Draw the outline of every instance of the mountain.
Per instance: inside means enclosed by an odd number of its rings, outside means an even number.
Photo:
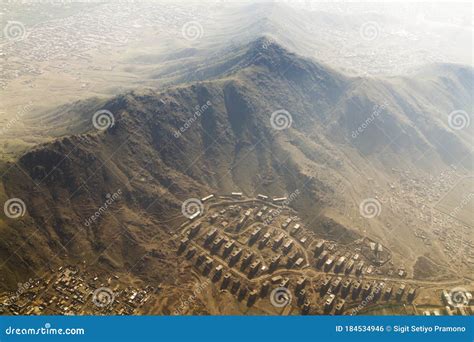
[[[186,219],[180,214],[181,202],[192,197],[200,198],[207,194],[241,191],[250,196],[262,193],[274,196],[289,195],[297,190],[301,193],[291,204],[300,214],[307,226],[324,237],[349,243],[365,234],[391,247],[394,260],[403,263],[412,275],[419,257],[437,260],[437,275],[444,276],[456,269],[438,246],[427,246],[415,239],[404,238],[417,229],[434,223],[422,217],[413,217],[409,225],[404,221],[403,212],[413,206],[431,206],[427,198],[425,203],[414,203],[393,189],[404,171],[424,180],[442,172],[453,165],[462,173],[472,172],[472,126],[459,133],[448,125],[448,114],[456,109],[468,111],[472,100],[472,68],[455,65],[440,65],[422,70],[413,77],[350,77],[314,60],[305,58],[264,36],[251,42],[233,46],[219,58],[190,72],[183,69],[170,85],[163,89],[142,88],[101,101],[92,100],[76,103],[73,110],[58,109],[61,118],[67,121],[69,134],[31,149],[14,162],[3,166],[2,189],[5,198],[22,198],[28,213],[20,220],[4,218],[0,222],[3,238],[0,244],[0,252],[3,260],[2,287],[9,290],[23,278],[64,263],[84,262],[94,268],[108,270],[170,285],[189,278],[178,265],[181,258],[176,255],[175,229]],[[383,205],[383,214],[369,222],[360,218],[359,203],[369,197],[378,197]],[[91,114],[100,109],[112,114],[113,125],[104,130],[95,129]],[[88,219],[111,198],[115,198],[109,209],[96,220]],[[271,120],[275,111],[283,121]]]

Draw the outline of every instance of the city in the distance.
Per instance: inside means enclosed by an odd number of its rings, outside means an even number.
[[[0,315],[474,315],[473,123],[472,4],[400,2],[218,1],[6,1],[1,3],[0,148]]]

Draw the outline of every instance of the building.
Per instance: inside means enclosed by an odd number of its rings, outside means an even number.
[[[268,232],[264,234],[262,238],[259,242],[259,248],[261,249],[266,246],[270,238],[271,234]]]
[[[329,294],[326,299],[324,304],[325,310],[326,311],[330,311],[330,310],[332,307],[335,299],[335,295],[333,294]]]
[[[333,258],[328,258],[325,263],[324,266],[324,271],[328,271],[332,268],[334,260]]]
[[[218,265],[215,269],[214,278],[218,280],[221,276],[223,271],[223,267],[222,265]]]
[[[338,315],[342,314],[345,306],[345,300],[340,298],[336,304],[335,309],[335,314]]]
[[[179,252],[185,251],[184,250],[187,246],[189,242],[189,239],[186,237],[180,240]]]
[[[298,234],[298,233],[301,229],[301,228],[300,224],[295,224],[295,225],[292,230],[292,235],[294,235]]]
[[[294,266],[298,268],[302,266],[304,261],[305,260],[301,257],[299,257],[296,261],[294,265]]]
[[[331,293],[337,294],[337,293],[339,290],[341,285],[342,279],[341,277],[336,277],[331,283]]]
[[[256,227],[252,232],[250,237],[249,242],[255,242],[258,237],[259,236],[262,229],[261,227]]]
[[[197,266],[201,265],[204,261],[206,257],[207,256],[203,253],[199,255],[196,260],[196,266]]]
[[[213,259],[208,257],[206,258],[208,259],[206,259],[203,272],[205,273],[209,273],[210,269],[211,270],[213,263]]]
[[[280,233],[280,235],[278,235],[278,236],[274,241],[273,248],[272,246],[273,250],[276,250],[282,243],[285,236],[285,234],[284,233]]]
[[[301,291],[296,291],[296,295],[298,300],[297,299],[297,304],[300,305],[301,305],[305,302],[306,298],[306,290],[304,289],[299,290]]]
[[[307,281],[306,277],[302,276],[304,277],[299,278],[296,284],[295,291],[298,291],[302,289],[306,286]]]
[[[447,290],[443,290],[441,296],[443,301],[446,305],[453,306],[453,303],[450,295]]]
[[[219,217],[219,214],[217,213],[215,213],[211,215],[210,218],[210,223],[215,223]]]
[[[210,200],[214,198],[216,196],[213,194],[211,194],[207,196],[202,198],[201,201],[201,202],[205,202]]]
[[[409,291],[407,297],[408,301],[410,301],[410,302],[414,300],[416,293],[416,289],[412,287]]]
[[[218,229],[214,228],[206,234],[205,243],[205,245],[210,243],[216,236],[217,234],[217,230]]]
[[[255,255],[251,252],[248,252],[244,257],[242,263],[242,268],[246,268],[251,262],[254,256]]]
[[[319,267],[321,267],[324,263],[328,257],[328,251],[323,251],[319,256],[317,260],[316,266]]]
[[[224,276],[221,286],[223,289],[227,287],[230,282],[232,278],[231,279],[231,275],[230,273],[226,273]]]
[[[257,274],[260,267],[262,263],[260,260],[256,260],[250,267],[249,276],[253,276]]]
[[[388,286],[385,290],[384,294],[384,298],[385,300],[389,300],[392,294],[392,290],[393,290],[391,286]]]
[[[355,261],[354,260],[350,260],[347,264],[345,271],[345,274],[350,274],[354,266]]]
[[[245,216],[243,217],[242,217],[239,221],[236,226],[236,230],[237,232],[241,230],[240,229],[244,226],[247,219],[247,217]]]
[[[186,253],[186,258],[189,259],[190,259],[195,255],[197,250],[196,251],[196,247],[191,247],[188,251],[187,255]]]
[[[280,254],[272,257],[270,264],[270,270],[272,271],[276,269],[279,265],[281,259],[281,255]]]
[[[189,237],[191,238],[197,235],[200,230],[201,226],[201,224],[195,224],[197,225],[193,225],[190,229],[189,233]]]
[[[303,305],[302,312],[303,315],[305,315],[309,313],[311,307],[310,306],[310,301],[308,300],[306,300]]]
[[[240,258],[242,254],[242,249],[238,248],[232,252],[230,258],[229,264],[232,265],[236,264]]]
[[[323,251],[325,246],[325,242],[323,241],[319,241],[316,245],[314,252],[314,256],[316,257],[320,255]]]
[[[351,281],[350,279],[346,279],[343,283],[342,286],[341,293],[343,296],[347,296],[349,293],[351,286]]]
[[[298,241],[304,246],[306,246],[307,242],[308,242],[308,238],[305,236],[304,236]]]
[[[355,271],[356,275],[361,275],[363,272],[364,263],[365,262],[361,261],[357,264]]]
[[[222,255],[226,256],[229,255],[232,250],[233,249],[235,245],[234,241],[230,241],[226,243],[224,247],[224,254]]]
[[[238,296],[238,299],[239,301],[243,299],[247,293],[248,292],[248,288],[244,286],[243,285],[240,289]]]
[[[398,290],[397,289],[396,297],[399,302],[401,300],[403,295],[405,291],[406,286],[405,284],[401,284]]]
[[[359,296],[360,292],[361,292],[362,284],[360,281],[355,281],[353,285],[352,294],[352,298],[355,299]]]
[[[251,290],[249,293],[249,295],[247,305],[250,306],[256,301],[258,293],[256,290]]]
[[[327,291],[329,288],[331,282],[331,278],[329,277],[325,277],[321,285],[320,291],[322,294],[327,292]]]
[[[341,256],[336,263],[335,268],[335,272],[337,272],[341,271],[345,263],[346,259],[344,256]]]
[[[199,210],[197,211],[196,212],[192,214],[188,217],[190,221],[194,221],[196,219],[201,215],[201,211]]]
[[[224,242],[224,239],[221,237],[217,237],[213,242],[212,249],[213,251],[217,251],[221,247]]]
[[[265,294],[267,294],[270,287],[270,283],[267,279],[262,285],[261,289],[260,290],[260,296],[263,297],[267,295]]]
[[[369,282],[365,284],[362,288],[362,295],[363,297],[367,297],[369,294],[372,288],[372,283]]]
[[[241,281],[239,279],[235,279],[232,285],[231,290],[232,293],[236,293],[239,289],[241,285]]]
[[[271,282],[274,284],[278,283],[282,281],[283,277],[279,275],[280,276],[275,276],[271,278]]]
[[[292,249],[293,245],[293,241],[291,240],[287,240],[283,246],[283,250],[285,254],[289,254],[287,253]]]

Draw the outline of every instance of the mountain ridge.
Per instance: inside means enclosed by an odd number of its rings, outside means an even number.
[[[21,230],[16,230],[21,223],[12,224],[8,230],[11,240],[2,241],[1,250],[9,254],[30,244],[32,235],[43,248],[27,249],[21,258],[17,256],[7,261],[10,278],[4,283],[11,287],[19,273],[31,274],[31,267],[44,270],[52,255],[62,255],[70,262],[83,260],[103,268],[125,269],[150,248],[147,240],[156,235],[169,251],[175,247],[172,228],[160,222],[170,214],[178,223],[180,206],[185,199],[211,193],[227,193],[238,190],[250,195],[264,193],[275,196],[287,195],[298,189],[302,192],[292,205],[297,209],[311,229],[327,237],[343,236],[350,241],[358,238],[364,228],[373,236],[393,245],[396,259],[408,252],[430,253],[446,266],[447,262],[439,252],[420,247],[416,242],[401,243],[387,233],[386,224],[393,216],[382,217],[368,226],[352,220],[360,200],[372,195],[371,180],[358,179],[361,174],[381,184],[394,181],[393,166],[404,165],[422,175],[447,167],[450,162],[434,142],[433,133],[451,143],[451,150],[472,153],[463,141],[438,123],[429,122],[427,127],[414,125],[410,115],[424,106],[411,98],[410,91],[395,91],[399,83],[371,79],[351,78],[294,54],[277,44],[261,38],[247,46],[247,54],[238,54],[243,64],[218,78],[171,86],[161,92],[153,89],[141,89],[117,96],[105,102],[101,108],[112,113],[114,124],[103,132],[91,126],[81,134],[63,137],[37,147],[21,156],[18,165],[12,165],[2,178],[6,195],[25,199],[28,215]],[[119,188],[123,193],[115,210],[90,227],[85,227],[84,222],[103,202],[108,194],[115,193]],[[291,115],[292,125],[281,132],[272,126],[271,114],[283,109]],[[158,277],[164,282],[176,275],[168,262],[156,266],[161,272],[139,273],[138,277]],[[372,114],[371,129],[365,129],[354,139],[353,134]],[[465,85],[461,81],[451,90],[458,93]],[[119,245],[108,246],[108,241],[116,236]],[[419,160],[426,150],[430,150],[428,160]],[[402,146],[391,145],[400,136]],[[380,113],[373,115],[376,104]],[[199,115],[186,127],[199,110]],[[176,259],[168,251],[167,258]],[[446,94],[445,88],[437,96]],[[462,167],[471,167],[469,161]]]

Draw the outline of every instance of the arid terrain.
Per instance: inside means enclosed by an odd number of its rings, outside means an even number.
[[[0,314],[16,314],[310,315],[335,314],[469,315],[473,313],[474,269],[473,230],[473,96],[472,39],[472,17],[445,17],[429,8],[401,8],[398,16],[385,7],[372,13],[357,7],[350,11],[309,4],[309,8],[279,3],[230,3],[219,1],[199,3],[144,2],[127,6],[113,3],[29,4],[4,4],[2,9],[0,135],[0,199],[5,211],[0,216]],[[418,20],[401,20],[408,12]]]

